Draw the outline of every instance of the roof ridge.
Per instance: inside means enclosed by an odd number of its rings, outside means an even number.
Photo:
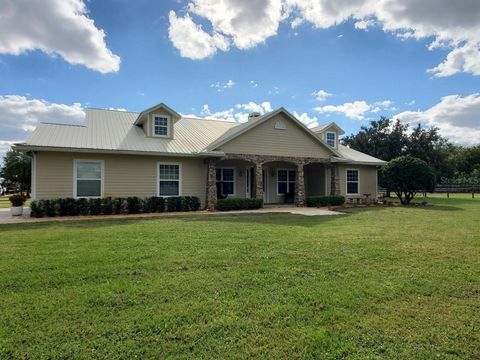
[[[213,121],[225,123],[236,124],[242,124],[241,122],[235,121],[229,121],[218,119],[215,118],[215,119],[204,118],[187,116],[182,116],[182,119],[190,119],[206,121]]]
[[[74,124],[57,123],[49,122],[40,122],[40,124],[55,125],[62,126],[66,126],[83,127],[87,127],[86,125]]]
[[[140,112],[136,112],[124,110],[109,109],[93,107],[87,107],[86,110],[95,110],[108,111],[124,113],[139,114],[140,114]]]

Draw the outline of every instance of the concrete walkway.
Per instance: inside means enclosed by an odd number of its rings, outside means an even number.
[[[237,215],[242,214],[286,213],[308,216],[340,215],[340,212],[332,211],[327,208],[290,207],[268,207],[256,210],[245,210],[221,212],[220,211],[212,212],[205,211],[187,212],[170,212],[160,213],[138,214],[107,215],[89,216],[48,217],[40,218],[30,218],[30,208],[24,208],[23,216],[11,216],[10,209],[0,208],[0,224],[30,223],[52,221],[68,221],[91,220],[114,219],[144,218],[157,217],[195,216]]]

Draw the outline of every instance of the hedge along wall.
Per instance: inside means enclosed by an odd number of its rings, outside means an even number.
[[[145,213],[175,212],[182,211],[197,211],[200,207],[200,198],[192,196],[182,196],[180,197],[158,197],[140,198],[136,197],[118,198],[94,198],[90,199],[82,198],[77,199],[73,198],[62,198],[58,199],[33,201],[30,206],[32,217],[42,217],[90,215],[132,214]]]
[[[251,209],[260,209],[263,205],[263,199],[253,198],[227,198],[225,199],[218,199],[216,205],[216,209],[220,211],[238,210]]]
[[[330,196],[315,196],[307,197],[306,199],[306,203],[307,207],[311,207],[332,206],[341,205],[345,203],[345,198],[344,196],[336,195],[332,195]]]

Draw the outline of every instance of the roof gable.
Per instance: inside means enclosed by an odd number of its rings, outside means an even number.
[[[162,103],[155,105],[139,113],[134,123],[135,125],[139,125],[143,124],[146,120],[148,115],[155,112],[160,111],[165,112],[172,116],[173,120],[179,120],[181,117],[181,115],[163,103]]]
[[[228,131],[206,148],[207,151],[213,151],[220,148],[232,148],[227,144],[238,143],[235,139],[241,137],[244,141],[246,147],[251,147],[253,152],[257,141],[252,139],[247,139],[242,135],[253,132],[271,119],[277,119],[292,123],[293,126],[298,129],[296,137],[293,141],[307,142],[315,145],[319,154],[328,154],[328,156],[341,156],[338,152],[330,147],[289,112],[282,107],[276,110],[237,126]],[[278,120],[271,128],[272,132],[265,133],[262,129],[260,137],[264,136],[273,137],[278,136],[278,141],[289,140],[283,135],[285,134],[281,124],[277,127]],[[304,136],[308,139],[304,138],[300,139],[299,136]],[[278,147],[278,142],[272,147]],[[296,156],[306,156],[305,154],[301,155],[299,154]],[[273,131],[279,131],[275,134]],[[253,144],[248,143],[253,141]]]
[[[345,133],[342,128],[341,128],[334,122],[332,122],[327,124],[322,124],[315,127],[310,130],[314,132],[315,133],[321,133],[331,129],[334,129],[339,135],[343,135]]]

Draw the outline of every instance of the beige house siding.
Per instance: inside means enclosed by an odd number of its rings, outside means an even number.
[[[181,195],[196,196],[200,198],[203,208],[205,204],[207,167],[203,159],[193,158],[163,157],[126,155],[48,152],[38,152],[36,156],[36,199],[43,199],[75,196],[73,192],[74,172],[74,159],[81,159],[104,160],[104,196],[121,197],[132,196],[145,197],[157,195],[157,162],[181,163]]]
[[[310,136],[297,124],[283,114],[279,114],[259,125],[253,129],[242,134],[221,146],[220,149],[226,153],[285,156],[327,158],[332,155],[327,149]],[[282,121],[285,125],[287,129],[275,129],[275,125],[277,121]]]
[[[364,194],[370,194],[370,198],[377,198],[377,170],[376,166],[341,164],[343,165],[339,165],[339,179],[341,195],[343,195],[349,198],[365,198]],[[359,195],[346,195],[346,173],[347,169],[359,169],[359,180],[360,184],[359,189]]]

